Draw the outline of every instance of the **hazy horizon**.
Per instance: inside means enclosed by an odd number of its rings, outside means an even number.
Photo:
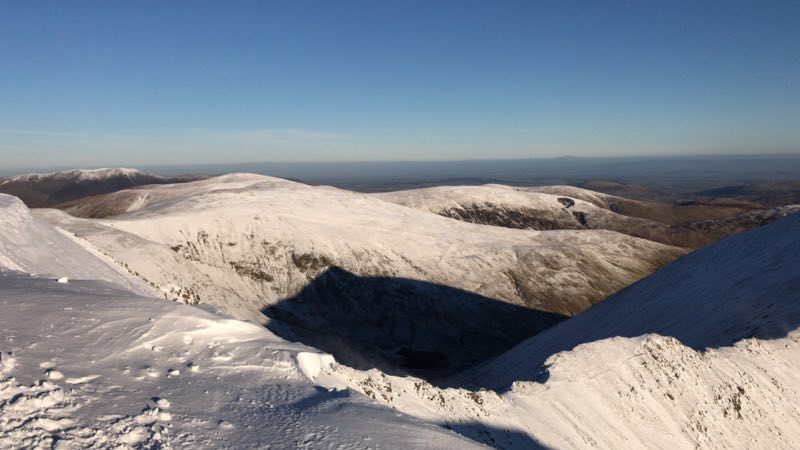
[[[703,155],[604,157],[577,157],[571,156],[547,158],[431,161],[381,161],[217,164],[144,165],[130,167],[146,172],[170,176],[185,174],[217,175],[234,172],[248,172],[290,179],[310,184],[324,184],[362,192],[377,192],[431,186],[460,184],[469,185],[493,183],[516,185],[580,184],[592,180],[609,180],[617,182],[644,185],[659,189],[664,193],[685,193],[718,187],[764,182],[796,181],[800,172],[800,154],[782,155]],[[0,177],[36,172],[41,173],[63,170],[101,168],[100,167],[54,167],[50,170],[0,169]]]

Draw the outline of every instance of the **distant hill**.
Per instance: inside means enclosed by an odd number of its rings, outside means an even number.
[[[514,187],[494,184],[479,186],[444,186],[376,194],[372,195],[383,200],[467,222],[509,228],[543,230],[574,229],[605,229],[669,245],[691,248],[700,248],[729,235],[767,224],[799,210],[800,205],[791,205],[764,209],[738,208],[723,204],[673,204],[629,199],[570,186]]]
[[[185,175],[168,177],[142,172],[136,169],[120,168],[105,168],[90,170],[77,170],[40,174],[25,174],[6,179],[0,180],[0,193],[6,193],[20,198],[30,208],[47,207],[59,207],[63,204],[86,197],[105,194],[142,185],[179,183],[206,178],[202,175]]]

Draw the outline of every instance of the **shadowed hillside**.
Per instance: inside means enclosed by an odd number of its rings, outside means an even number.
[[[463,290],[429,282],[402,278],[359,276],[338,267],[330,267],[294,296],[263,309],[264,314],[283,323],[271,322],[267,327],[288,339],[298,340],[331,353],[342,363],[362,369],[377,367],[390,373],[401,373],[405,370],[422,375],[442,375],[460,370],[503,352],[522,340],[538,333],[564,320],[565,316],[521,307]]]

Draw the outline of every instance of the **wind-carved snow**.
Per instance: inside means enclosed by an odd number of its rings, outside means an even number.
[[[128,448],[154,448],[167,449],[171,448],[169,437],[170,416],[157,405],[145,405],[140,413],[131,416],[117,415],[103,417],[89,424],[75,419],[75,414],[83,405],[84,399],[67,390],[52,381],[41,379],[29,385],[19,383],[11,374],[16,364],[14,356],[10,353],[0,353],[0,448],[56,448],[60,449],[77,448],[111,449]],[[85,377],[80,383],[93,381],[96,377]],[[78,384],[74,380],[68,384]]]
[[[110,219],[84,220],[54,211],[38,212],[43,218],[81,237],[169,297],[188,303],[210,303],[236,318],[265,322],[264,313],[293,327],[284,333],[335,353],[339,359],[358,366],[380,364],[425,367],[438,364],[436,370],[451,371],[474,364],[578,312],[683,254],[685,250],[605,231],[584,230],[543,232],[505,229],[464,223],[352,192],[326,187],[314,187],[276,178],[246,174],[232,174],[196,182],[140,188],[111,194],[83,207],[124,211],[140,208]]]
[[[343,387],[335,388],[337,381],[321,371],[334,365],[331,357],[308,347],[280,339],[261,326],[222,317],[178,303],[133,296],[130,292],[109,290],[108,283],[77,280],[62,284],[17,273],[0,272],[0,352],[0,448],[114,448],[160,449],[177,448],[344,448],[476,448],[480,447],[452,432],[397,413]],[[326,387],[318,386],[302,372],[306,372]]]
[[[317,353],[305,352],[301,352],[297,354],[297,359],[298,365],[302,373],[311,380],[314,381],[324,369],[329,369],[335,362],[334,358],[330,355],[321,355]]]

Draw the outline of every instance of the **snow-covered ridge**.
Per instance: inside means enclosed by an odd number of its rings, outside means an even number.
[[[635,200],[631,200],[616,196],[573,186],[565,185],[552,185],[550,186],[524,187],[518,189],[522,191],[574,197],[581,200],[602,208],[610,208],[613,203],[617,201],[626,201],[635,202]]]
[[[128,168],[100,168],[98,169],[84,169],[64,171],[48,173],[34,173],[15,176],[3,182],[2,184],[24,181],[29,182],[37,182],[46,179],[61,180],[94,181],[118,177],[125,177],[129,178],[137,176],[160,177],[160,175],[146,174],[136,169]]]
[[[700,248],[725,236],[770,223],[793,212],[800,211],[800,205],[790,205],[785,207],[748,211],[722,218],[710,220],[694,220],[671,224],[636,216],[655,216],[663,220],[670,217],[670,213],[658,213],[659,206],[567,186],[552,186],[525,188],[492,184],[479,186],[445,186],[375,194],[376,198],[467,222],[512,228],[545,230],[556,229],[605,229],[669,245],[692,248]],[[670,220],[677,220],[679,215],[675,214]],[[670,205],[663,205],[664,210],[669,210]],[[614,211],[621,210],[622,214]]]
[[[150,185],[119,191],[102,196],[69,208],[65,211],[79,217],[104,217],[115,216],[148,208],[152,206],[162,208],[185,201],[190,201],[194,197],[212,194],[217,191],[224,192],[239,189],[245,189],[256,184],[266,188],[274,188],[281,187],[296,189],[311,188],[306,185],[279,178],[243,173],[233,173],[186,183]]]
[[[103,260],[102,255],[82,242],[75,242],[75,237],[55,229],[32,215],[28,208],[16,197],[0,194],[0,270],[11,270],[57,278],[63,277],[101,280],[125,286],[137,293],[149,293],[153,291],[139,280],[121,269],[111,260]]]
[[[0,182],[0,192],[19,197],[27,206],[35,208],[51,207],[64,208],[80,203],[84,200],[125,189],[154,184],[178,183],[205,178],[201,175],[184,175],[169,177],[142,172],[136,169],[120,168],[105,168],[90,170],[78,170],[41,174],[34,174],[22,175]]]
[[[30,213],[27,207],[17,198],[13,196],[2,194],[0,194],[0,210],[2,213],[0,216],[0,225],[5,228],[10,229],[19,227],[24,223],[31,219]]]
[[[494,184],[478,186],[443,186],[374,194],[377,198],[394,203],[473,223],[502,226],[512,228],[544,230],[561,229],[602,228],[604,225],[622,229],[627,227],[617,225],[626,221],[628,224],[645,221],[616,214],[610,211],[608,205],[600,201],[602,194],[585,191],[592,195],[591,201],[549,193],[543,193],[523,188]],[[587,223],[590,217],[593,223]],[[588,198],[587,194],[579,197]]]

